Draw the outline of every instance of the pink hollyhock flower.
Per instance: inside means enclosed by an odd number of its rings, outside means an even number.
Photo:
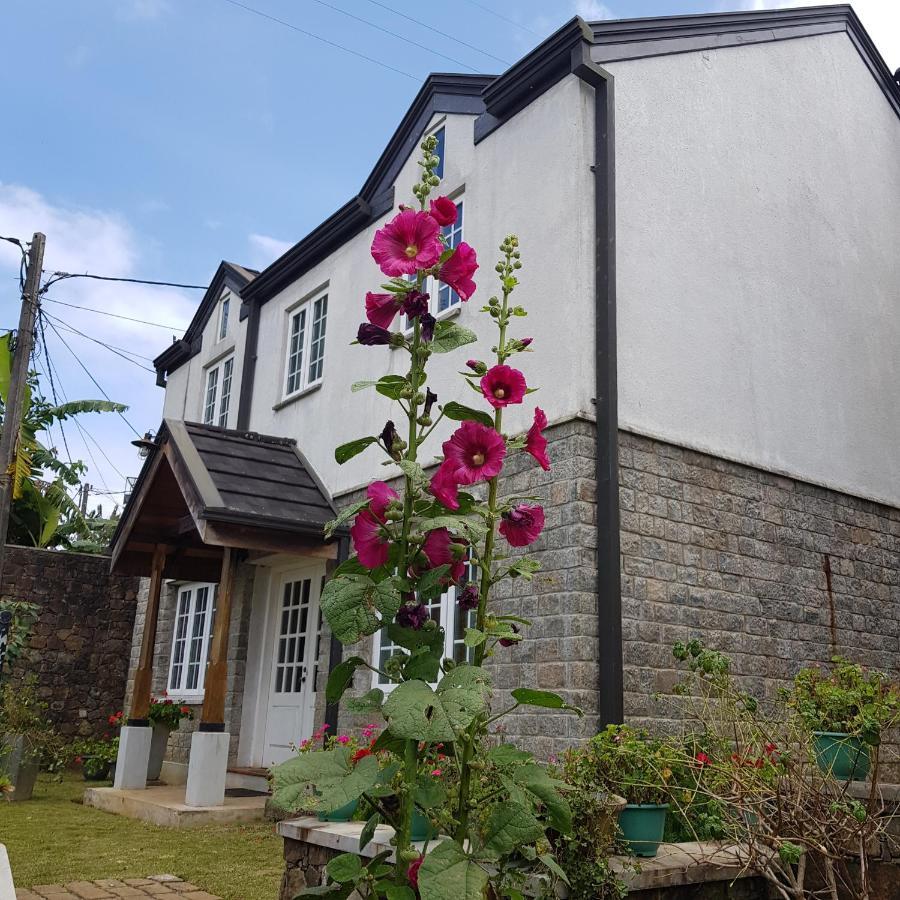
[[[381,532],[381,527],[385,522],[385,512],[389,503],[398,496],[386,483],[378,481],[371,484],[366,491],[370,501],[369,505],[358,513],[350,532],[360,563],[367,568],[374,569],[384,565],[388,558],[389,544]]]
[[[452,200],[444,196],[430,200],[430,214],[440,226],[445,226],[454,224],[457,220],[458,212],[456,203]]]
[[[414,860],[407,869],[407,879],[414,889],[418,890],[418,875],[419,869],[424,859],[424,855],[420,855],[418,859]]]
[[[542,432],[547,427],[548,421],[546,415],[539,407],[534,410],[534,421],[526,436],[525,450],[536,460],[545,471],[550,471],[550,462],[547,453],[547,441]]]
[[[526,546],[537,540],[543,529],[545,522],[544,509],[539,505],[520,504],[503,514],[499,528],[500,532],[512,546],[521,547]]]
[[[495,365],[483,376],[480,382],[482,392],[485,398],[495,409],[521,403],[525,395],[527,386],[524,375],[520,371],[505,365]]]
[[[447,508],[455,510],[459,508],[458,495],[459,484],[454,475],[453,467],[444,462],[438,469],[432,477],[430,484],[431,493]]]
[[[445,464],[450,469],[457,484],[472,484],[495,477],[501,470],[506,451],[505,440],[495,429],[474,421],[467,420],[455,431],[449,440],[442,444],[445,457]]]
[[[466,566],[466,559],[458,558],[453,554],[453,544],[457,543],[446,528],[440,528],[429,531],[422,546],[422,550],[432,568],[437,568],[443,565],[449,565],[448,582],[456,583],[464,574]]]
[[[405,209],[376,233],[371,248],[372,256],[384,274],[393,277],[415,273],[419,269],[429,268],[437,263],[443,249],[439,239],[439,224],[429,213]]]
[[[379,293],[367,292],[365,302],[367,318],[369,322],[383,329],[390,329],[399,308],[395,295],[390,293]]]
[[[437,276],[439,280],[448,285],[456,292],[463,301],[467,301],[476,290],[476,283],[471,279],[478,267],[475,249],[462,241],[455,249],[453,254],[442,266]]]

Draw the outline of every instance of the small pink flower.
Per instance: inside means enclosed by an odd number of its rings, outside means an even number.
[[[440,768],[436,768],[431,771],[431,776],[435,777],[439,777],[442,775],[442,771]]]
[[[459,508],[458,495],[459,484],[455,477],[453,467],[445,462],[438,469],[432,477],[430,484],[430,489],[435,498],[446,507],[454,510]]]
[[[482,392],[486,400],[496,409],[502,408],[512,404],[520,404],[525,396],[527,386],[523,373],[506,365],[495,365],[482,378],[480,382]]]
[[[452,200],[444,196],[430,200],[430,213],[440,226],[445,226],[454,224],[457,220],[458,212],[456,203]]]
[[[476,283],[471,279],[478,267],[475,250],[465,242],[461,242],[455,249],[453,254],[442,266],[437,276],[439,280],[448,285],[456,292],[463,301],[467,301],[476,290]]]
[[[449,565],[450,569],[446,582],[455,583],[463,576],[466,566],[465,559],[456,557],[453,551],[453,544],[457,543],[446,528],[440,528],[429,531],[422,546],[422,550],[432,568],[437,568],[443,565]]]
[[[429,268],[437,263],[443,250],[439,238],[439,224],[429,213],[405,209],[376,233],[371,248],[372,255],[384,274],[393,277],[415,273],[419,269]]]
[[[388,504],[398,496],[386,483],[378,481],[370,485],[367,491],[370,502],[369,506],[363,509],[358,513],[350,532],[360,563],[367,568],[375,569],[386,563],[389,551],[389,543],[382,531],[385,520],[385,512]]]
[[[336,738],[338,743],[345,745],[350,742],[350,737],[346,735],[341,735]]]
[[[518,547],[524,547],[536,541],[542,532],[545,522],[544,509],[539,505],[520,504],[503,514],[499,529],[500,533],[506,538],[510,545]]]
[[[395,295],[390,293],[379,293],[367,292],[365,302],[367,318],[369,322],[386,330],[390,328],[399,310]]]
[[[419,869],[424,859],[424,855],[420,855],[418,859],[414,860],[407,869],[407,879],[414,889],[418,889],[418,875]]]
[[[550,462],[547,453],[547,441],[542,432],[547,426],[548,421],[546,415],[540,408],[536,408],[534,414],[534,421],[526,436],[525,450],[536,460],[545,471],[550,471]]]
[[[442,444],[445,462],[457,484],[467,485],[492,478],[500,473],[506,452],[505,442],[502,436],[493,428],[468,419],[455,431],[449,440]]]

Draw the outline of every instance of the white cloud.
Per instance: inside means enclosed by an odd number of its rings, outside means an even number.
[[[248,241],[251,247],[251,255],[250,264],[255,268],[262,269],[282,255],[293,246],[293,242],[286,241],[270,236],[253,233],[248,236]]]
[[[169,0],[114,0],[118,16],[123,19],[144,20],[150,20],[158,18],[171,9]]]
[[[527,23],[527,27],[541,37],[528,38],[523,36],[521,32],[516,34],[516,39],[524,45],[532,45],[546,37],[574,16],[578,15],[586,21],[594,21],[617,18],[617,14],[610,6],[597,0],[569,0],[554,7],[554,12],[537,16]]]
[[[576,0],[573,11],[587,21],[594,21],[615,18],[615,15],[607,5],[596,0]]]

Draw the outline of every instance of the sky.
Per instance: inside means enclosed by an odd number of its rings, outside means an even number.
[[[223,258],[256,268],[267,265],[356,193],[429,71],[500,72],[576,13],[590,20],[816,4],[767,0],[457,0],[442,4],[393,0],[5,0],[2,21],[5,112],[0,138],[0,235],[28,240],[36,229],[48,235],[44,272],[89,273],[200,285],[207,284]],[[129,441],[160,424],[163,393],[155,384],[150,360],[185,330],[202,291],[67,278],[51,287],[45,296],[47,360],[42,347],[38,360],[43,392],[51,396],[50,371],[59,400],[109,397],[130,406],[123,418],[112,414],[82,418],[82,430],[71,425],[51,435],[61,455],[86,461],[93,505],[110,509],[142,462]],[[858,0],[854,6],[892,70],[900,66],[900,1]],[[0,327],[14,328],[18,317],[19,249],[0,241]],[[125,351],[126,359],[89,338]],[[66,304],[104,310],[99,315]]]

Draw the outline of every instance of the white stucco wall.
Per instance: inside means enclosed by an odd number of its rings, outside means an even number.
[[[462,308],[456,321],[480,333],[482,341],[445,356],[433,356],[428,369],[441,403],[452,399],[489,408],[455,375],[471,357],[488,359],[497,334],[492,320],[477,311],[498,288],[494,268],[501,240],[509,231],[519,234],[524,264],[515,300],[528,308],[530,317],[513,321],[512,335],[535,337],[537,353],[520,355],[514,362],[540,390],[507,415],[504,423],[512,432],[529,426],[537,404],[552,418],[591,407],[593,392],[593,260],[589,237],[593,224],[593,207],[583,199],[592,196],[590,95],[573,76],[563,81],[502,128],[475,146],[472,139],[473,118],[449,115],[445,121],[447,149],[442,193],[464,193],[464,240],[476,247],[481,267],[475,276],[479,291]],[[406,353],[350,345],[363,319],[365,291],[377,289],[383,278],[370,255],[371,238],[387,217],[350,241],[262,308],[259,351],[250,426],[260,432],[293,436],[329,489],[336,494],[382,475],[381,458],[373,448],[341,467],[334,462],[334,446],[365,434],[377,434],[398,408],[372,390],[352,394],[349,386],[356,381],[376,378],[408,366]],[[329,300],[324,377],[321,387],[278,410],[272,408],[283,396],[288,308],[327,284]],[[396,183],[395,202],[413,203],[411,188],[418,175],[418,150],[402,169]],[[433,435],[425,459],[432,458],[451,429],[449,425]]]
[[[833,35],[611,64],[616,81],[619,407],[621,426],[870,498],[900,504],[900,418],[897,397],[900,374],[900,122],[846,35]]]

